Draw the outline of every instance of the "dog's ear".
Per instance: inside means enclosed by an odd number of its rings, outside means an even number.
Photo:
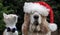
[[[49,30],[47,26],[43,24],[41,26],[41,32],[46,34],[47,32],[48,34]]]
[[[29,24],[30,20],[30,15],[27,13],[25,13],[24,16],[24,22],[22,26],[22,33],[25,35],[27,35],[28,31]]]
[[[48,23],[46,19],[47,18],[43,16],[42,18],[42,22],[40,26],[41,26],[41,32],[44,33],[48,33],[49,29],[48,27]]]
[[[25,22],[29,23],[30,19],[30,14],[26,13],[24,15],[24,22]]]
[[[6,13],[3,13],[3,16],[4,18],[8,16],[7,15]]]

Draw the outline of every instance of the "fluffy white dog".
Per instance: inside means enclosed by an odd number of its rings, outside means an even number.
[[[4,13],[3,12],[4,21],[6,25],[6,28],[4,32],[3,31],[3,35],[18,35],[18,32],[16,26],[15,26],[17,22],[18,16],[14,14],[8,14],[8,15]]]

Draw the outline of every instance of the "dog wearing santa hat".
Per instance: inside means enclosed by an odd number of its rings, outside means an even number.
[[[4,21],[6,25],[6,29],[4,30],[3,35],[18,35],[18,32],[16,26],[15,26],[17,22],[18,16],[14,14],[8,14],[8,15],[4,13],[3,12]]]
[[[52,8],[46,3],[41,1],[42,2],[25,2],[24,7],[23,8],[25,13],[24,16],[24,22],[22,26],[22,35],[51,35],[51,31],[52,32],[57,30],[57,26],[54,22],[54,16]],[[50,15],[50,23],[48,23],[47,18],[48,15]]]

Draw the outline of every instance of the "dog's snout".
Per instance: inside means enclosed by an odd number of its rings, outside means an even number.
[[[34,19],[38,19],[39,17],[40,16],[36,15],[35,14]]]

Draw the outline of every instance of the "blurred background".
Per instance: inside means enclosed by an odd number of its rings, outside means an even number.
[[[21,27],[24,21],[24,15],[23,8],[24,2],[32,2],[41,1],[45,1],[47,3],[53,8],[54,14],[55,23],[58,25],[58,30],[57,30],[59,33],[60,23],[60,0],[0,0],[0,35],[2,35],[5,28],[5,24],[3,20],[3,12],[7,13],[8,14],[12,14],[10,13],[15,14],[19,16],[18,20],[18,24],[17,22],[16,26],[19,32],[19,35],[21,35]],[[48,17],[48,22],[49,20],[49,15]]]

